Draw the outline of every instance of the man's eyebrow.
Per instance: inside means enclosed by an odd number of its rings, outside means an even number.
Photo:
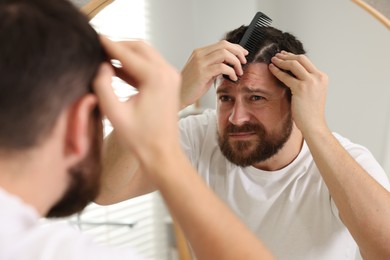
[[[259,93],[267,95],[271,95],[271,93],[266,90],[265,90],[261,88],[255,88],[246,86],[242,88],[242,91],[246,93]]]
[[[251,94],[255,93],[256,94],[271,95],[271,93],[266,90],[265,90],[261,88],[255,88],[246,86],[241,89],[242,92]],[[234,86],[220,86],[219,88],[218,86],[216,93],[219,94],[226,94],[230,92],[231,92],[230,89],[236,87]]]
[[[229,89],[228,91],[227,87],[221,87],[221,86],[217,88],[216,93],[218,94],[222,93],[223,94],[229,93]]]

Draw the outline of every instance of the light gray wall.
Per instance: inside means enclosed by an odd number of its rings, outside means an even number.
[[[220,39],[225,32],[239,25],[249,22],[257,9],[257,0],[246,0],[244,5],[241,1],[223,0],[213,0],[209,1],[203,0],[147,0],[147,9],[152,21],[149,25],[149,30],[152,44],[174,65],[180,69],[184,66],[193,49],[214,43]]]
[[[331,129],[369,148],[381,164],[390,154],[385,154],[388,130],[387,126],[390,116],[390,62],[390,51],[385,49],[390,46],[390,32],[381,24],[350,0],[328,0],[324,1],[314,0],[248,0],[244,1],[222,0],[149,0],[149,11],[153,21],[149,26],[152,37],[150,42],[172,63],[179,69],[182,68],[193,49],[218,41],[225,32],[244,24],[248,24],[257,10],[264,12],[274,20],[273,25],[281,29],[292,33],[302,40],[308,52],[308,56],[318,67],[329,75],[330,81],[326,110],[328,122]],[[211,90],[201,101],[202,106],[213,107],[215,102],[214,94]]]

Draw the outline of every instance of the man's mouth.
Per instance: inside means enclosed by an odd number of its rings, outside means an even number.
[[[229,133],[229,137],[236,140],[243,140],[251,138],[254,136],[255,136],[255,132],[237,132],[235,133]]]

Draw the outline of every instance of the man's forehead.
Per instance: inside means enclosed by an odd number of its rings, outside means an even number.
[[[256,86],[252,86],[240,84],[222,84],[217,87],[216,92],[218,94],[237,92],[237,91],[242,93],[251,94],[256,94],[261,95],[259,94],[266,95],[271,95],[273,94],[271,89],[266,87],[267,86],[259,86],[261,85]]]
[[[223,78],[221,75],[216,82],[216,89],[217,93],[229,92],[234,90],[235,92],[238,89],[245,92],[262,92],[270,94],[277,86],[277,82],[275,78],[268,69],[268,65],[263,63],[254,63],[249,65],[244,68],[244,73],[236,82]]]

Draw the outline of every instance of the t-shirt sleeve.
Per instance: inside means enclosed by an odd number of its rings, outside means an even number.
[[[342,139],[335,133],[336,138],[338,138],[340,142],[343,146],[354,159],[366,170],[368,174],[386,189],[390,192],[390,186],[389,179],[381,165],[377,161],[372,154],[366,147],[352,143],[347,139]]]
[[[87,260],[91,259],[96,260],[123,259],[136,260],[142,260],[146,258],[140,256],[133,248],[116,248],[99,245],[93,242],[91,238],[68,225],[67,223],[51,223],[41,226],[37,226],[31,229],[30,232],[26,233],[12,251],[13,259],[40,259],[73,260],[80,259]]]
[[[189,159],[193,166],[197,165],[203,147],[206,134],[209,130],[210,122],[215,119],[215,110],[205,110],[202,114],[198,115],[189,116],[184,118],[179,121],[179,128],[180,132],[181,146],[183,150]]]

